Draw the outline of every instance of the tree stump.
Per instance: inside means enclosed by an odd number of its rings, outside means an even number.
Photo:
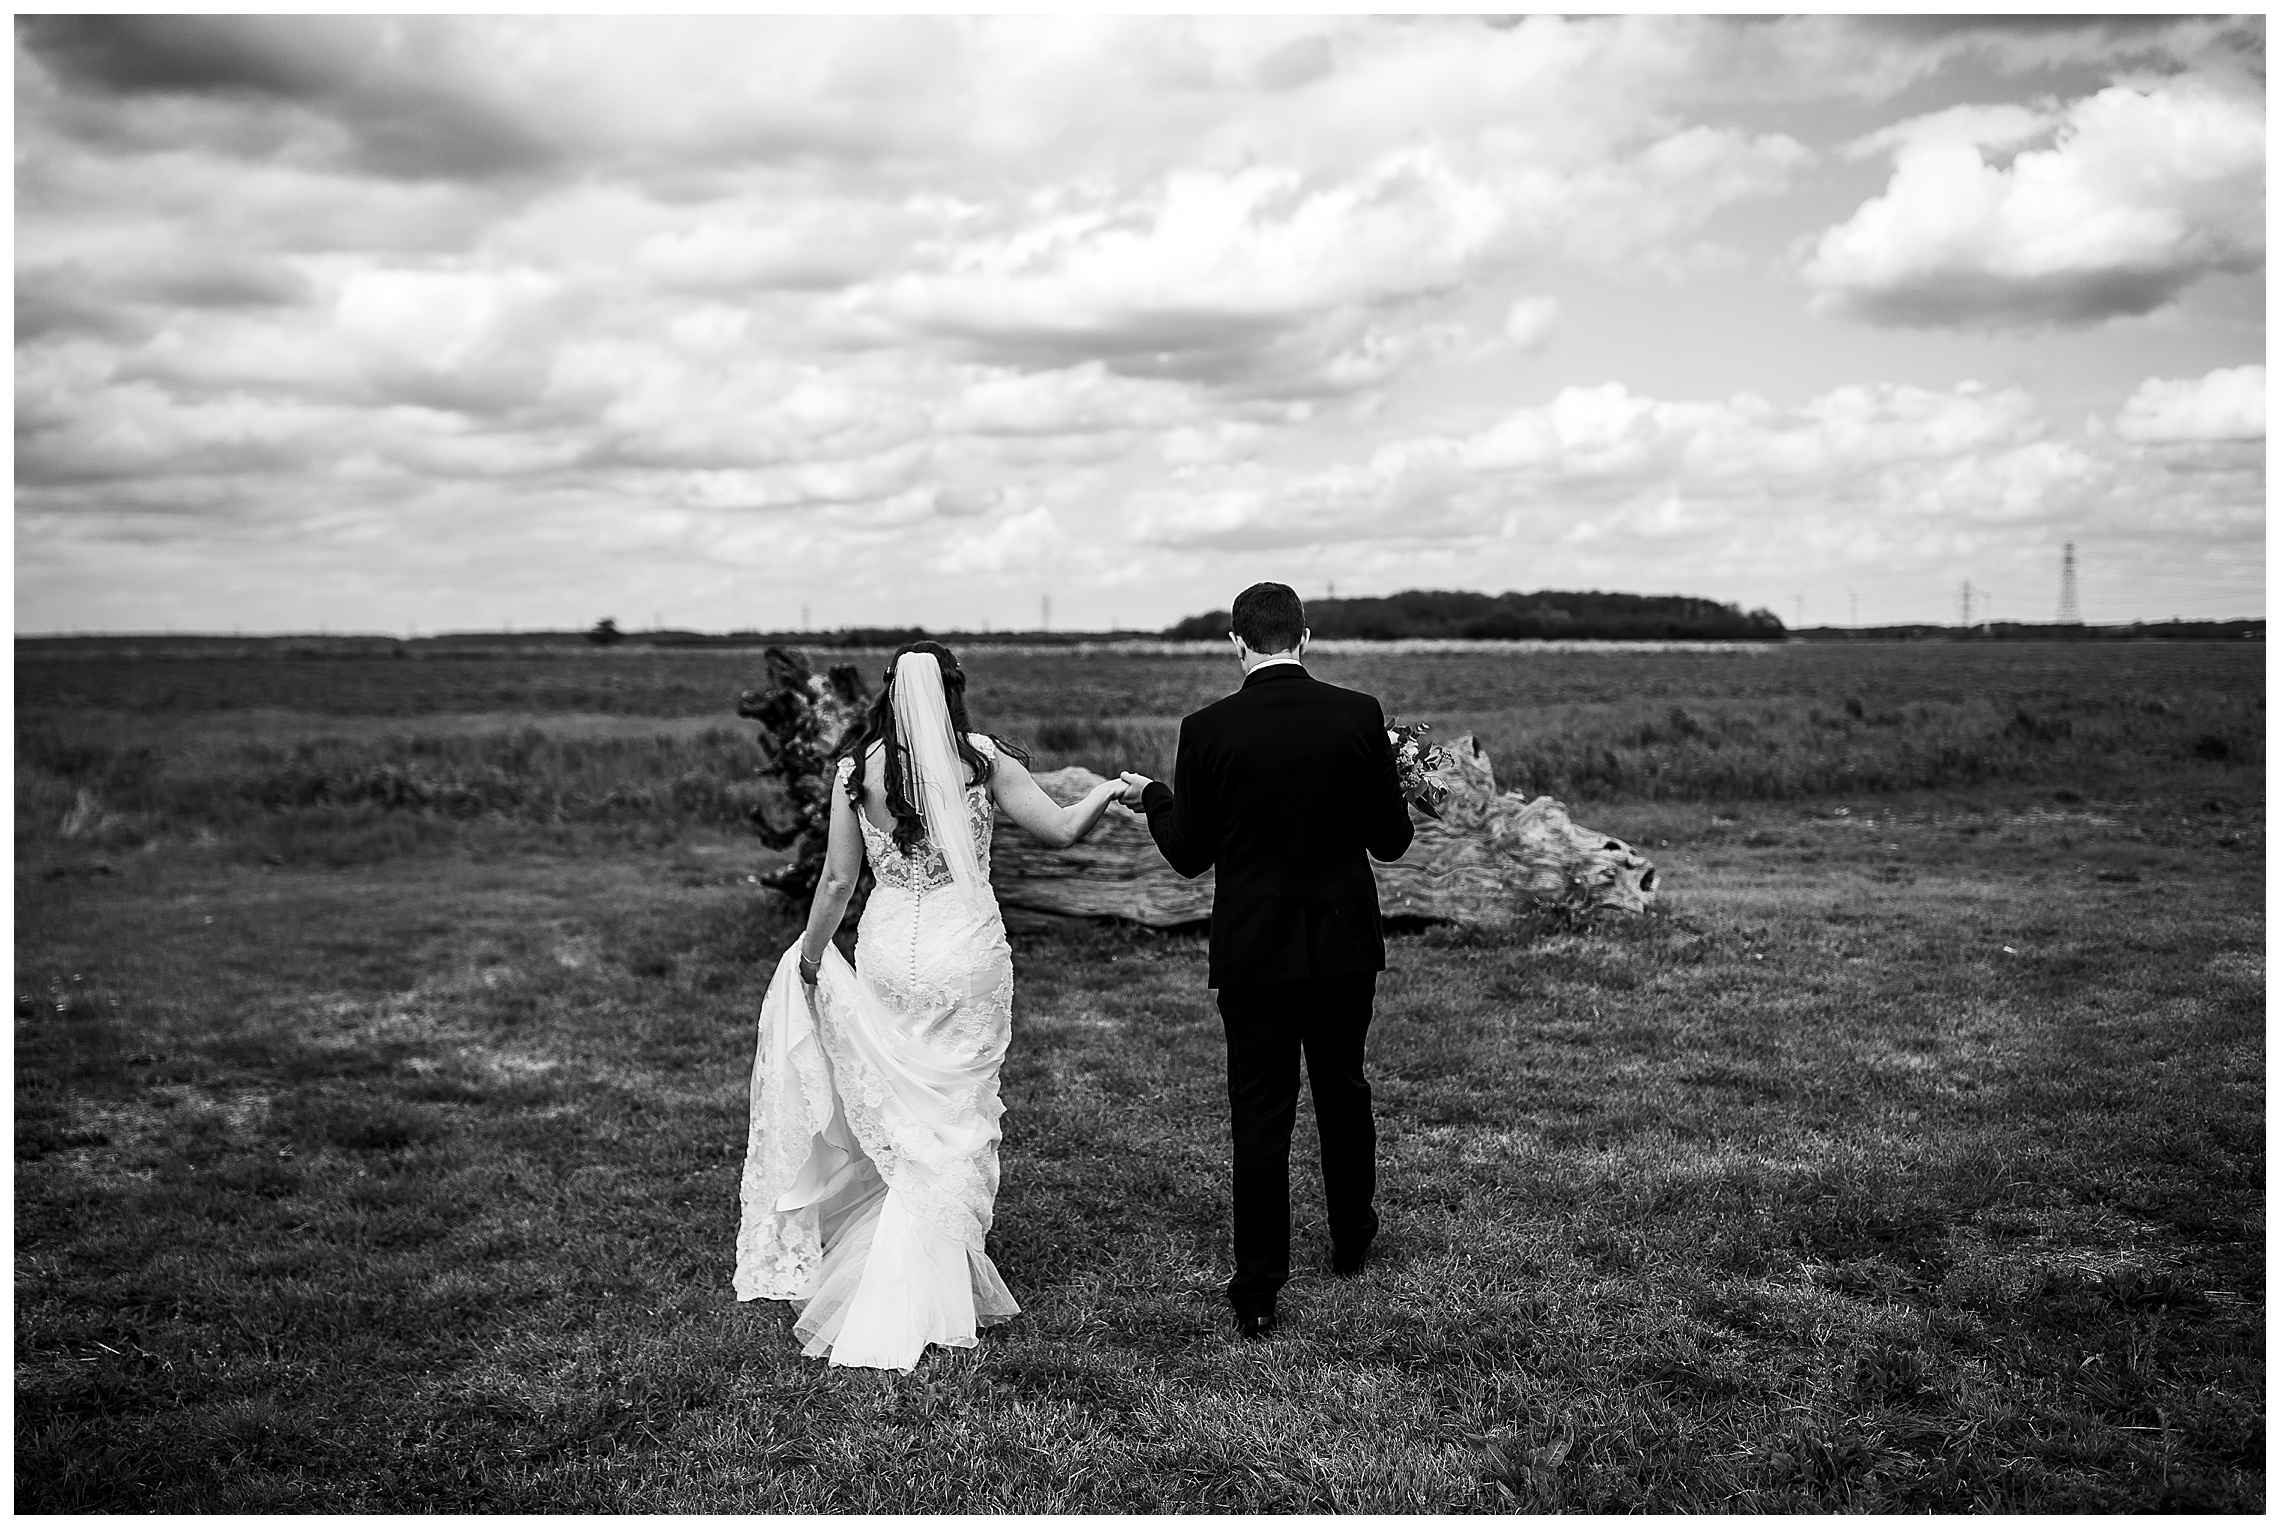
[[[800,651],[771,645],[764,650],[765,684],[741,693],[736,714],[763,726],[756,738],[762,758],[756,774],[776,783],[784,804],[772,813],[764,803],[751,809],[751,822],[762,843],[772,849],[793,849],[791,861],[762,878],[763,883],[798,898],[811,895],[822,871],[828,836],[828,799],[834,758],[842,742],[860,718],[870,698],[856,665],[833,665],[826,676],[814,673]],[[867,866],[852,905],[858,912],[871,884]]]

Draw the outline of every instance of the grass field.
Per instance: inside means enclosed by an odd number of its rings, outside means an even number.
[[[738,827],[766,793],[735,697],[759,678],[752,654],[562,650],[503,658],[147,659],[34,657],[18,662],[18,836],[52,827],[77,808],[77,831],[126,843],[212,831],[253,859],[356,861],[485,832],[485,823],[572,831],[558,841]],[[1489,751],[1504,785],[1584,803],[1793,799],[1906,791],[2041,787],[2124,799],[2177,789],[2233,792],[2264,765],[2262,644],[1832,644],[1706,651],[1325,654],[1315,672],[1375,694],[1404,719],[1431,722],[1443,739],[1471,731]],[[1072,763],[1168,775],[1179,716],[1225,693],[1235,670],[1219,655],[1014,654],[980,647],[967,656],[974,721],[1031,746],[1041,769]],[[868,673],[883,654],[853,656]]]
[[[973,1350],[892,1379],[800,1360],[781,1304],[736,1305],[727,1288],[754,1008],[798,917],[749,885],[770,858],[740,834],[734,655],[694,654],[662,690],[710,709],[596,704],[593,679],[529,662],[513,693],[430,686],[426,659],[304,690],[262,671],[18,673],[16,1505],[19,1511],[752,1511],[2261,1510],[2264,1500],[2262,651],[2152,644],[2069,652],[1954,647],[1473,663],[1338,656],[1315,667],[1443,728],[1478,727],[1508,782],[1542,790],[1596,736],[1621,765],[1562,788],[1577,816],[1652,854],[1669,892],[1646,918],[1394,936],[1371,1047],[1383,1134],[1383,1258],[1357,1283],[1328,1280],[1318,1187],[1299,1175],[1299,1271],[1273,1344],[1238,1346],[1225,1316],[1224,1065],[1197,937],[1087,928],[1022,938],[995,1255],[1027,1313]],[[1191,661],[1038,659],[990,670],[975,656],[976,710],[1056,763],[1138,746],[1226,677]]]

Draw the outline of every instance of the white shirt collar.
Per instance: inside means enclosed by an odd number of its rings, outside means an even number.
[[[1298,657],[1289,655],[1279,655],[1260,660],[1251,667],[1250,673],[1255,673],[1267,667],[1278,665],[1291,665],[1303,667],[1302,661]]]

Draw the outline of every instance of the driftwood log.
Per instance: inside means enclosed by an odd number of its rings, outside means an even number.
[[[1555,798],[1498,793],[1488,757],[1468,734],[1449,746],[1450,763],[1439,777],[1451,788],[1438,821],[1416,814],[1417,837],[1400,862],[1374,866],[1386,915],[1463,924],[1493,924],[1545,902],[1582,910],[1641,911],[1656,895],[1657,869],[1620,840],[1578,827]],[[831,771],[836,750],[871,698],[856,666],[841,663],[818,675],[798,650],[770,647],[764,685],[742,693],[737,714],[761,723],[759,775],[775,783],[781,804],[753,808],[754,830],[770,849],[792,849],[790,861],[761,881],[797,899],[810,895],[820,875],[826,845]],[[1114,805],[1088,842],[1063,850],[1045,849],[1000,816],[992,841],[992,883],[1010,922],[1066,917],[1114,918],[1159,928],[1207,920],[1213,898],[1213,877],[1183,880],[1163,861],[1139,815]],[[1103,778],[1079,766],[1038,774],[1039,783],[1057,802],[1074,802]],[[871,883],[867,866],[855,908]]]
[[[1490,760],[1468,734],[1449,747],[1453,762],[1439,777],[1451,787],[1438,821],[1413,812],[1417,835],[1401,861],[1374,865],[1384,915],[1472,925],[1500,923],[1542,904],[1589,910],[1642,911],[1656,897],[1657,868],[1621,840],[1578,827],[1555,798],[1496,792]],[[992,881],[1002,907],[1031,914],[1118,918],[1158,928],[1207,920],[1213,899],[1213,876],[1184,881],[1163,860],[1138,814],[1114,806],[1088,842],[1066,850],[1046,850],[1000,816],[992,842]],[[1038,775],[1038,782],[1057,802],[1075,802],[1102,778],[1079,766]]]

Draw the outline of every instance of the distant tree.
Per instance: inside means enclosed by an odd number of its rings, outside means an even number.
[[[1231,628],[1232,614],[1225,609],[1183,619],[1167,631],[1165,635],[1172,640],[1223,640]]]
[[[1750,612],[1746,619],[1752,629],[1751,635],[1772,638],[1787,637],[1786,626],[1772,610],[1761,607]]]
[[[1409,590],[1387,596],[1307,601],[1308,624],[1316,638],[1378,640],[1413,638],[1451,639],[1780,640],[1786,631],[1770,610],[1745,613],[1735,606],[1698,597],[1642,595],[1593,591],[1507,592],[1497,595],[1466,591]],[[1221,611],[1181,620],[1165,634],[1174,638],[1217,638],[1227,630],[1228,617]]]
[[[589,641],[601,645],[610,645],[622,641],[625,635],[617,626],[613,618],[604,617],[587,634]]]

